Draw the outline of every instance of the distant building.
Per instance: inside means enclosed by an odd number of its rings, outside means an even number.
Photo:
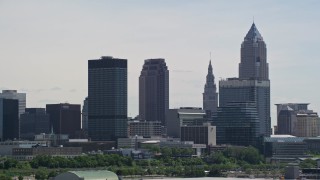
[[[169,107],[169,71],[164,59],[147,59],[144,63],[139,79],[139,116],[140,120],[145,121],[158,121],[165,125],[165,120]]]
[[[204,123],[203,125],[189,126],[181,126],[181,141],[193,141],[195,145],[196,144],[205,144],[211,146],[215,146],[216,144],[216,127],[211,125],[210,123]]]
[[[253,23],[250,29],[246,35],[241,45],[241,61],[239,64],[239,78],[242,79],[252,79],[256,80],[269,81],[269,69],[267,61],[267,52],[266,45],[260,33],[256,27],[254,23]]]
[[[65,134],[54,134],[52,131],[50,134],[40,133],[42,134],[37,134],[34,136],[34,140],[37,141],[43,141],[50,142],[50,145],[53,146],[58,146],[62,144],[64,144],[64,143],[69,141],[69,135]]]
[[[136,135],[145,137],[162,136],[162,127],[161,122],[154,121],[156,122],[148,121],[129,121],[128,124],[128,135],[133,137],[134,136]]]
[[[237,102],[245,102],[254,103],[252,104],[256,109],[258,114],[259,122],[259,135],[267,136],[271,136],[271,128],[270,105],[270,81],[255,80],[251,80],[235,78],[229,78],[226,80],[221,80],[219,83],[219,107],[226,107],[228,103]]]
[[[167,130],[167,134],[169,137],[180,138],[181,132],[180,134],[181,126],[186,126],[201,125],[208,120],[205,119],[206,114],[204,110],[201,109],[203,108],[187,107],[182,107],[179,109],[169,109],[166,119]]]
[[[34,136],[37,134],[44,133],[49,133],[50,131],[50,118],[48,114],[46,114],[46,112],[45,108],[26,108],[25,113],[20,116],[21,121],[20,122],[20,137],[23,139],[34,140]]]
[[[43,155],[52,156],[58,156],[68,158],[72,158],[78,156],[80,156],[82,153],[82,148],[80,147],[52,147],[34,146],[36,147],[27,148],[21,147],[23,148],[13,148],[12,151],[12,157],[17,160],[31,160],[37,156]]]
[[[50,116],[50,127],[52,127],[55,134],[68,134],[70,138],[74,137],[77,131],[80,131],[81,127],[81,115],[80,104],[74,104],[62,103],[60,104],[47,104],[46,107],[46,111]]]
[[[88,133],[90,138],[94,141],[108,141],[112,140],[114,141],[118,138],[123,137],[127,137],[127,59],[119,59],[108,56],[102,56],[101,59],[91,60],[88,61]]]
[[[218,102],[218,95],[214,78],[211,62],[211,59],[209,65],[208,69],[208,73],[206,77],[206,83],[204,88],[203,99],[203,109],[204,109],[206,113],[208,118],[211,118],[213,114],[214,114],[217,112]]]
[[[217,115],[213,124],[217,130],[217,144],[221,145],[222,144],[236,145],[245,146],[256,146],[256,142],[259,136],[259,121],[258,114],[256,108],[255,103],[243,102],[233,102],[218,108]]]
[[[34,146],[49,146],[50,144],[50,142],[44,141],[2,141],[4,142],[0,142],[0,156],[12,156],[12,150],[15,148],[30,148]]]
[[[297,121],[296,130],[293,134],[299,137],[315,137],[320,136],[320,119],[317,113],[316,112],[312,112],[308,111],[310,112],[300,112],[296,115]]]
[[[19,139],[19,123],[18,104],[18,100],[14,99],[6,99],[0,98],[0,139],[1,141],[10,140]]]
[[[0,98],[7,99],[19,100],[18,101],[18,116],[19,120],[18,127],[18,133],[21,133],[20,132],[20,116],[25,112],[26,104],[26,93],[18,93],[17,90],[2,90],[2,93],[0,93]],[[16,138],[20,138],[20,134],[17,135],[19,136]]]
[[[300,112],[304,112],[309,111],[308,108],[309,103],[286,103],[282,104],[276,104],[277,108],[277,128],[278,128],[275,134],[286,134],[295,135],[295,133],[297,130],[297,114]]]
[[[267,162],[276,163],[284,163],[293,162],[297,160],[297,158],[309,157],[311,157],[307,155],[307,145],[304,141],[304,138],[300,137],[296,137],[288,135],[284,135],[280,136],[276,136],[266,137],[264,139],[264,153]]]
[[[19,105],[18,110],[19,116],[25,112],[26,104],[26,93],[18,93],[17,90],[2,90],[2,93],[0,93],[0,98],[7,99],[13,99],[18,100],[18,107]]]
[[[88,98],[87,96],[83,102],[82,115],[82,130],[83,130],[87,131],[88,129]]]

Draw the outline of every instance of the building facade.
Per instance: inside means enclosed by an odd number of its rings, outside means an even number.
[[[46,107],[46,111],[48,115],[49,113],[50,119],[50,127],[52,127],[55,134],[68,134],[70,138],[75,138],[77,131],[78,133],[81,129],[81,105],[79,104],[74,104],[62,103],[60,104],[47,104]]]
[[[35,135],[37,134],[44,133],[49,133],[50,131],[50,118],[48,114],[46,112],[45,108],[26,108],[25,113],[20,116],[21,121],[20,122],[20,135],[21,139],[33,140]]]
[[[88,98],[87,96],[83,102],[82,115],[82,130],[83,130],[87,131],[88,129]]]
[[[128,135],[131,137],[138,135],[139,136],[147,137],[162,136],[162,127],[161,122],[154,121],[156,122],[148,121],[129,121],[128,124]]]
[[[259,120],[258,113],[256,109],[255,103],[243,102],[234,102],[218,108],[217,115],[213,124],[217,130],[217,144],[222,145],[222,144],[233,145],[247,146],[251,145],[252,146],[256,146],[256,142],[259,135]]]
[[[18,108],[19,116],[25,112],[26,104],[26,93],[18,93],[17,90],[2,90],[2,93],[0,93],[0,98],[7,99],[14,99],[18,100],[18,106],[19,106]]]
[[[181,141],[193,141],[195,145],[196,144],[203,144],[211,146],[215,146],[216,144],[216,127],[211,125],[210,123],[204,123],[203,125],[193,126],[181,126]]]
[[[0,139],[1,141],[10,140],[19,139],[19,111],[18,100],[14,99],[4,99],[0,98]]]
[[[169,137],[180,138],[181,132],[180,134],[181,128],[181,126],[188,126],[201,125],[208,120],[205,119],[206,114],[204,110],[201,109],[203,108],[189,107],[182,107],[179,109],[169,109],[166,120],[167,130],[167,134]]]
[[[221,80],[219,83],[219,107],[225,107],[228,103],[233,102],[248,102],[253,103],[258,113],[259,123],[259,134],[265,136],[271,136],[271,128],[270,105],[270,81],[266,81],[250,80],[234,78],[230,78],[226,80]]]
[[[276,104],[277,108],[277,131],[275,131],[275,134],[284,134],[295,135],[295,133],[297,130],[297,114],[300,112],[305,112],[309,111],[308,108],[309,103],[285,103],[281,104]]]
[[[165,118],[169,108],[169,71],[164,59],[147,59],[144,63],[139,79],[139,116],[140,120],[145,121],[158,121],[165,125]]]
[[[218,95],[215,82],[214,80],[215,80],[213,73],[211,62],[211,59],[209,65],[208,69],[208,73],[206,77],[206,83],[204,88],[203,99],[203,108],[205,111],[207,115],[207,117],[211,117],[212,115],[216,113],[218,105]]]
[[[241,61],[239,64],[239,78],[242,79],[268,80],[269,80],[269,73],[267,59],[267,52],[266,45],[260,33],[256,27],[254,23],[253,23],[249,31],[245,37],[244,40],[241,45]]]
[[[119,59],[107,56],[104,56],[100,59],[88,61],[88,133],[90,138],[94,141],[98,141],[115,140],[120,137],[127,137],[127,59]]]
[[[302,112],[300,111],[296,116],[297,120],[296,131],[294,131],[294,135],[300,137],[315,137],[320,136],[320,119],[317,113],[315,112]]]

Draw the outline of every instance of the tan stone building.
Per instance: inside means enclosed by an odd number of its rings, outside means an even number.
[[[313,137],[320,136],[320,119],[317,113],[313,112],[301,112],[296,115],[297,120],[296,129],[294,132],[294,135],[300,137]]]

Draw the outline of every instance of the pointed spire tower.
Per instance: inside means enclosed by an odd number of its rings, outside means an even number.
[[[254,22],[253,23],[250,29],[246,35],[241,45],[241,61],[239,64],[239,78],[242,79],[268,80],[269,80],[269,75],[267,59],[266,53],[267,55],[266,45],[263,39]]]
[[[203,108],[206,112],[208,118],[210,118],[216,113],[218,104],[218,94],[216,90],[216,85],[214,81],[215,78],[213,74],[213,70],[211,62],[211,52],[210,55],[210,59],[208,69],[208,73],[206,77],[206,83],[204,88],[203,99]]]

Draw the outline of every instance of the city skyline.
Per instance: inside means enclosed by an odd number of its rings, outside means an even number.
[[[138,79],[141,67],[145,59],[154,58],[164,58],[170,70],[170,109],[182,106],[195,106],[202,107],[202,94],[210,52],[212,52],[212,64],[216,82],[221,78],[236,77],[238,73],[238,65],[240,58],[240,44],[252,23],[252,16],[255,16],[255,22],[260,32],[267,41],[268,57],[271,84],[271,101],[272,125],[276,124],[276,107],[272,104],[281,103],[310,103],[310,108],[320,112],[320,101],[317,82],[316,68],[320,65],[317,61],[320,38],[317,33],[320,29],[318,21],[320,14],[317,10],[319,2],[309,0],[304,2],[296,1],[285,2],[267,1],[260,2],[248,1],[228,3],[215,1],[164,1],[160,2],[152,1],[130,2],[120,1],[98,2],[78,1],[78,3],[61,1],[51,2],[43,2],[35,1],[21,2],[0,1],[0,22],[5,25],[0,31],[2,41],[0,57],[2,65],[0,70],[1,76],[0,89],[16,89],[20,92],[27,92],[27,107],[45,107],[45,104],[67,102],[80,105],[87,94],[87,60],[104,56],[112,56],[128,59],[128,116],[134,116],[138,114],[139,103],[138,98]],[[143,23],[139,24],[140,18]]]

